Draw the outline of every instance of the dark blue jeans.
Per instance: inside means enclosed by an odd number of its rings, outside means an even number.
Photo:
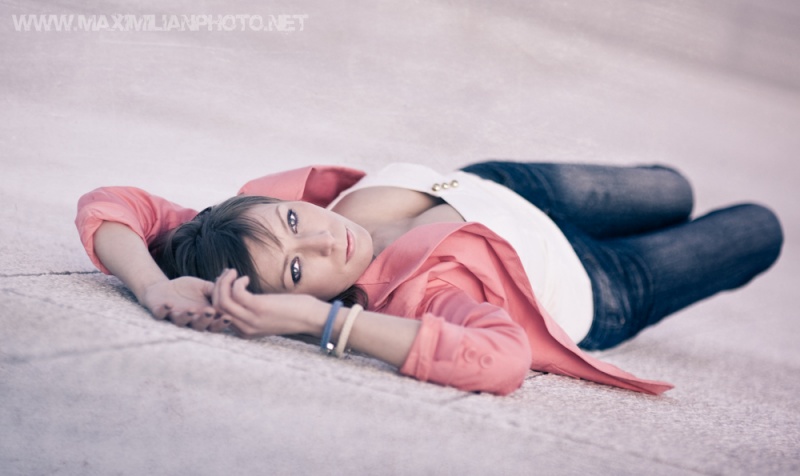
[[[780,224],[773,212],[759,205],[744,204],[718,210],[692,220],[693,195],[690,183],[675,170],[661,166],[624,167],[568,164],[501,162],[495,161],[470,165],[463,170],[504,185],[517,193],[549,215],[567,237],[587,271],[593,286],[594,318],[589,334],[578,345],[587,350],[606,349],[619,344],[670,314],[719,292],[739,287],[770,267],[780,254],[783,236]]]

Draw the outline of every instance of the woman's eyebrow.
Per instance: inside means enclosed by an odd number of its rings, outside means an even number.
[[[283,216],[281,212],[280,205],[275,206],[275,213],[276,211],[277,218],[282,225],[283,228],[287,233],[291,230],[289,230],[287,221]],[[283,244],[279,241],[278,243],[279,247],[283,248]]]
[[[286,285],[286,277],[289,264],[289,259],[288,255],[284,253],[284,258],[281,270],[280,277],[280,283],[284,292],[288,292],[288,288]],[[283,228],[286,233],[288,234],[290,230],[289,230],[287,221],[283,217],[279,204],[275,208],[277,217]],[[284,249],[283,243],[277,239],[280,250],[283,251]]]

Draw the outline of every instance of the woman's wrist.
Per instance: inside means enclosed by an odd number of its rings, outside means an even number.
[[[306,333],[317,337],[321,337],[327,320],[332,307],[331,303],[312,298],[314,301],[312,304],[304,314],[305,321]],[[339,323],[339,319],[337,314],[333,324],[333,335],[337,335],[337,323]],[[340,309],[338,314],[341,314],[342,310]]]
[[[157,286],[162,285],[171,281],[163,274],[160,276],[153,276],[142,278],[137,282],[131,284],[129,286],[139,303],[146,304],[148,293],[157,288]]]
[[[310,309],[306,317],[306,334],[312,335],[316,337],[322,337],[323,332],[333,306],[332,303],[315,299],[315,303]],[[337,343],[350,308],[342,306],[338,310],[333,318],[331,337],[329,342]]]

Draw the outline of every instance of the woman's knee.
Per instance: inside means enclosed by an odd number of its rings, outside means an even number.
[[[737,262],[748,263],[753,272],[753,276],[766,270],[774,264],[781,252],[784,236],[780,220],[772,210],[762,205],[751,203],[744,203],[711,212],[697,221],[704,222],[709,234],[716,237],[723,247],[726,253],[736,257]]]
[[[773,210],[763,205],[752,203],[744,203],[730,208],[742,216],[741,221],[743,225],[752,229],[756,235],[760,237],[758,243],[760,249],[769,260],[770,265],[777,260],[783,246],[784,236],[782,226],[778,217]]]
[[[660,164],[640,167],[663,172],[659,185],[662,189],[668,193],[671,198],[670,202],[677,214],[681,215],[686,218],[690,216],[694,206],[694,191],[690,182],[686,176],[676,168]]]

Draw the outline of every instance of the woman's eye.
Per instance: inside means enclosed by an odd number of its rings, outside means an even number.
[[[297,228],[298,220],[297,215],[295,211],[290,209],[287,214],[287,222],[289,226],[293,233],[297,233]]]
[[[290,269],[292,281],[296,284],[299,282],[302,276],[302,272],[298,257],[291,261]]]

